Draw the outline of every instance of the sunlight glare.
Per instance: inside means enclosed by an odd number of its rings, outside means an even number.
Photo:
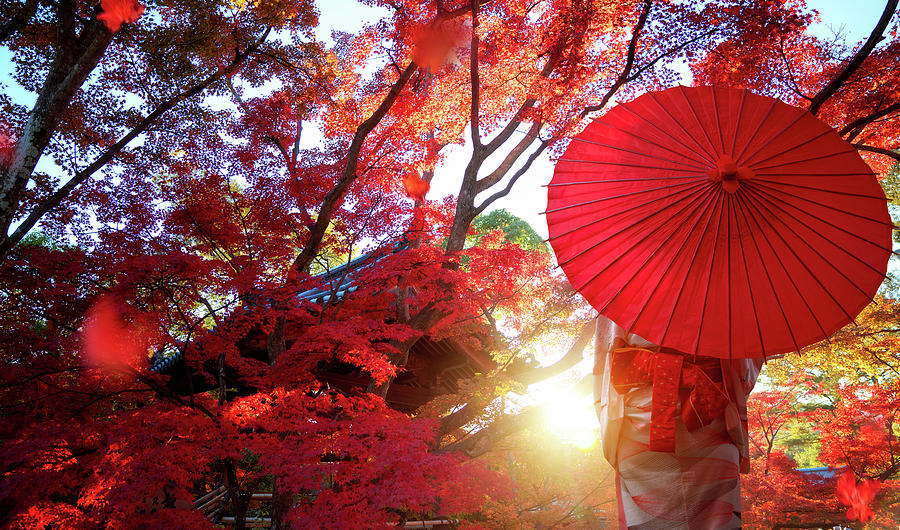
[[[598,424],[590,397],[582,396],[577,396],[567,390],[561,390],[552,393],[548,405],[548,411],[546,417],[546,427],[564,442],[572,445],[584,451],[589,451],[595,447],[599,438]]]

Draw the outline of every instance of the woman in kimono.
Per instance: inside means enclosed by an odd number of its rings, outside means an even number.
[[[615,470],[620,528],[637,529],[728,529],[741,527],[740,473],[749,471],[749,454],[746,403],[764,361],[760,359],[721,359],[690,355],[657,346],[634,334],[627,334],[623,328],[601,315],[598,319],[595,346],[594,389],[595,405],[600,422],[603,452]]]

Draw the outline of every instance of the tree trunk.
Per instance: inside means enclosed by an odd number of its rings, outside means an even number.
[[[285,343],[285,335],[284,335],[286,320],[283,314],[276,318],[275,324],[273,330],[267,335],[266,342],[266,346],[269,364],[274,365],[280,355],[284,353],[286,348]]]
[[[19,139],[9,167],[0,174],[0,244],[7,239],[9,228],[16,215],[22,194],[36,165],[48,144],[72,98],[99,62],[111,42],[113,35],[102,22],[93,19],[78,38],[64,28],[73,24],[74,13],[62,13],[65,9],[61,5],[59,15],[61,28],[58,32],[57,51],[48,76],[30,113],[29,118]]]
[[[286,521],[287,512],[292,508],[293,502],[293,496],[288,493],[279,491],[277,478],[273,485],[271,522],[271,528],[277,530],[282,530],[289,529],[290,525]]]

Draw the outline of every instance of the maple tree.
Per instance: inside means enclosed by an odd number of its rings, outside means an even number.
[[[841,330],[832,339],[769,363],[766,372],[775,389],[751,395],[749,415],[754,449],[753,473],[745,479],[745,488],[750,504],[747,520],[767,525],[818,524],[851,524],[855,520],[863,522],[859,514],[873,514],[868,527],[881,528],[897,518],[899,466],[895,453],[900,434],[897,418],[897,303],[895,299],[879,297],[857,317],[856,323]],[[852,491],[841,493],[838,480],[842,470],[861,481],[869,480],[882,486],[876,494],[868,489],[864,504]],[[799,454],[812,451],[816,465],[839,471],[828,477],[797,471]],[[814,435],[791,443],[790,426]]]
[[[590,313],[554,268],[550,256],[510,220],[485,215],[546,154],[558,153],[589,117],[614,103],[675,82],[674,61],[688,60],[698,80],[721,80],[771,91],[746,81],[804,66],[802,94],[814,94],[821,115],[871,154],[896,149],[895,43],[869,48],[846,78],[837,43],[820,44],[805,33],[810,18],[799,3],[765,2],[437,0],[369,3],[389,8],[385,18],[353,35],[335,32],[333,46],[315,41],[316,9],[309,1],[187,3],[45,2],[3,3],[13,16],[0,27],[0,41],[12,51],[16,81],[36,98],[32,106],[0,95],[0,265],[2,354],[0,523],[16,526],[210,526],[191,502],[221,484],[236,527],[244,526],[255,490],[273,491],[268,513],[276,527],[372,526],[446,514],[483,524],[588,524],[608,508],[610,486],[596,457],[572,458],[542,491],[524,493],[521,487],[553,465],[532,449],[540,405],[508,411],[497,399],[577,365],[591,337]],[[493,356],[498,366],[407,415],[391,409],[384,400],[397,376],[410,369],[412,347],[422,339],[455,341]],[[456,197],[435,201],[427,192],[452,147],[471,146]],[[343,292],[313,275],[364,251],[372,257]],[[346,392],[320,383],[322,367],[336,365],[367,375],[368,391]],[[565,354],[546,367],[527,359],[540,341],[555,342]],[[760,36],[770,27],[784,28],[788,62]],[[754,73],[719,68],[738,53],[755,54]],[[893,334],[859,335],[869,348],[887,348]],[[298,293],[318,288],[330,293],[328,300],[298,299]],[[263,336],[262,351],[247,346],[253,332]],[[317,146],[304,147],[309,131],[322,133]],[[150,370],[157,365],[178,365],[172,373]],[[788,84],[777,94],[795,102]]]

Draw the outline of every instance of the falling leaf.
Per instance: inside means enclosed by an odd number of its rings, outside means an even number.
[[[104,22],[108,29],[114,33],[118,31],[123,23],[134,23],[144,12],[145,6],[134,0],[101,0],[101,5],[103,12],[98,15],[98,19]]]
[[[409,197],[419,201],[423,200],[430,188],[430,184],[414,174],[409,174],[403,178],[403,182],[406,192]]]
[[[0,130],[0,169],[7,169],[12,165],[12,161],[15,153],[16,142],[9,136]]]
[[[413,60],[420,66],[433,72],[440,70],[445,64],[450,63],[459,64],[455,51],[457,47],[464,44],[468,36],[469,27],[450,21],[443,22],[420,29],[413,53]]]
[[[849,520],[858,520],[861,522],[866,522],[872,519],[873,513],[869,505],[880,487],[880,483],[876,480],[868,479],[864,480],[857,484],[853,472],[848,469],[845,472],[838,480],[836,491],[837,497],[840,502],[848,506],[847,516]]]
[[[122,307],[112,296],[104,296],[94,305],[87,317],[81,334],[83,350],[89,364],[104,368],[123,368],[128,366],[139,367],[147,352],[157,335],[155,328],[146,315],[140,315],[128,323],[123,317]]]

